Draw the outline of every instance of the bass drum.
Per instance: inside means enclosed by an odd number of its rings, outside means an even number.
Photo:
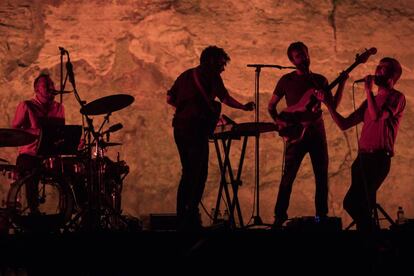
[[[72,190],[67,182],[61,178],[50,178],[42,179],[39,184],[38,203],[39,201],[39,212],[31,213],[30,209],[27,203],[26,187],[26,183],[31,180],[31,174],[12,183],[7,198],[7,206],[11,216],[11,221],[15,228],[19,230],[31,232],[59,232],[68,222],[71,218],[74,205]]]

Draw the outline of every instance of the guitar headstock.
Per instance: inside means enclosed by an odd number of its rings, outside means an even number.
[[[365,63],[371,55],[375,55],[377,53],[377,49],[375,47],[371,47],[373,48],[367,49],[361,54],[357,54],[356,57],[355,62],[359,64]]]

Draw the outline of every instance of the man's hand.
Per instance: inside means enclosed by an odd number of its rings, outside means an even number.
[[[255,103],[253,102],[249,102],[247,103],[243,106],[243,110],[247,111],[251,111],[255,109]]]
[[[283,120],[282,120],[278,117],[276,117],[275,121],[274,119],[274,123],[278,128],[279,130],[284,128],[287,127],[287,123]]]
[[[373,87],[374,80],[374,76],[369,75],[365,77],[365,91],[367,92],[371,92]]]
[[[318,100],[324,103],[328,106],[332,105],[333,101],[333,97],[331,93],[326,91],[322,90],[315,89],[314,94]]]

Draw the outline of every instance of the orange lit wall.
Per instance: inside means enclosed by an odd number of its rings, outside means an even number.
[[[166,92],[181,71],[198,64],[198,57],[204,47],[214,44],[224,48],[232,58],[223,75],[224,82],[231,93],[240,101],[254,100],[254,70],[245,66],[249,63],[264,63],[290,65],[286,55],[286,49],[290,42],[301,40],[309,46],[312,70],[323,74],[331,81],[343,70],[354,62],[355,55],[370,47],[377,47],[378,53],[352,72],[339,111],[348,115],[352,110],[351,82],[372,73],[381,57],[390,56],[397,58],[403,66],[403,74],[397,88],[406,94],[407,105],[396,145],[396,152],[390,174],[378,193],[379,203],[395,218],[397,206],[403,206],[408,217],[414,217],[414,156],[414,131],[411,127],[414,80],[412,72],[414,64],[414,3],[410,1],[339,0],[307,1],[234,0],[214,1],[116,0],[73,1],[53,0],[45,1],[3,0],[0,5],[0,127],[9,127],[18,102],[33,96],[32,82],[40,70],[48,69],[56,83],[59,83],[60,62],[58,46],[64,47],[70,52],[80,96],[88,102],[110,94],[126,93],[135,97],[135,102],[130,106],[112,114],[110,124],[121,122],[125,128],[111,136],[111,141],[124,143],[122,146],[110,148],[106,155],[115,160],[118,151],[130,168],[130,174],[125,178],[123,194],[123,209],[125,214],[141,216],[151,213],[174,212],[177,187],[180,175],[180,163],[172,135],[171,121],[174,110],[166,104]],[[342,217],[344,224],[351,222],[342,207],[342,200],[350,184],[350,166],[356,155],[356,134],[354,129],[342,133],[324,110],[330,154],[329,177],[329,215]],[[267,222],[272,222],[274,205],[281,173],[283,146],[281,138],[275,133],[261,135],[260,160],[260,215]],[[290,217],[314,215],[314,181],[310,160],[306,156],[294,185],[289,212]],[[251,216],[254,196],[254,144],[252,139],[248,146],[239,197],[246,223]],[[276,82],[285,71],[265,69],[261,73],[260,121],[270,121],[267,111],[267,104]],[[211,146],[209,177],[203,201],[209,211],[216,201],[219,173],[213,146]],[[63,97],[68,124],[82,124],[79,105],[70,93]],[[254,121],[254,114],[224,108],[223,112],[237,122]],[[3,148],[0,157],[15,162],[16,148]],[[7,191],[9,180],[3,176],[0,190],[3,197]],[[356,92],[357,106],[364,99],[362,86],[358,86]],[[240,142],[233,142],[233,159],[240,153]],[[94,122],[97,127],[104,116],[95,116]],[[203,213],[204,223],[208,225],[208,220]]]

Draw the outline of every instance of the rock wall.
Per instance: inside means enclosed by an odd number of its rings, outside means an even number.
[[[406,94],[407,105],[397,141],[391,172],[378,193],[379,203],[395,217],[397,206],[403,206],[408,216],[414,217],[414,188],[411,184],[414,172],[410,168],[413,164],[414,132],[411,128],[414,54],[411,45],[414,40],[414,3],[408,0],[384,1],[364,0],[282,1],[261,0],[187,1],[155,0],[151,1],[113,0],[74,1],[54,0],[1,0],[0,7],[0,127],[9,127],[18,102],[33,96],[32,82],[40,70],[48,69],[58,85],[60,74],[59,45],[68,50],[73,63],[79,95],[87,102],[112,94],[125,93],[136,97],[133,105],[112,114],[110,123],[122,122],[124,128],[111,136],[113,142],[123,142],[122,146],[110,148],[106,155],[115,160],[118,152],[130,167],[130,173],[125,180],[123,194],[123,213],[140,216],[150,213],[174,212],[177,187],[180,175],[180,163],[172,135],[171,121],[174,110],[165,103],[166,92],[180,72],[198,64],[198,57],[204,47],[214,44],[224,48],[232,58],[223,75],[226,86],[235,97],[243,101],[254,100],[254,70],[245,66],[249,63],[266,63],[290,65],[285,51],[290,42],[301,40],[309,46],[312,70],[323,74],[331,81],[354,61],[356,54],[375,46],[379,52],[352,72],[340,109],[343,114],[348,114],[353,110],[351,81],[373,72],[378,61],[386,55],[399,59],[403,67],[403,74],[397,88]],[[329,204],[331,216],[341,216],[345,224],[351,221],[342,208],[342,200],[350,184],[350,167],[356,155],[356,133],[354,129],[341,133],[325,110],[325,115],[330,155],[329,175],[330,187]],[[263,134],[260,139],[260,215],[267,222],[272,222],[273,210],[281,173],[283,143],[277,134]],[[295,181],[289,212],[290,216],[314,215],[314,182],[310,159],[306,157]],[[254,140],[249,140],[239,196],[246,223],[253,213],[254,197]],[[267,104],[276,82],[285,71],[265,69],[261,73],[260,121],[270,121],[267,111]],[[208,211],[214,206],[217,194],[219,174],[214,147],[211,145],[210,172],[203,202]],[[72,94],[63,96],[68,124],[82,124],[79,105]],[[224,108],[224,113],[238,122],[254,121],[254,114]],[[16,148],[3,148],[0,157],[15,162]],[[240,152],[240,143],[234,141],[232,158],[235,165]],[[356,86],[356,106],[364,99],[362,86]],[[10,180],[3,176],[0,192],[4,195],[7,191]],[[94,116],[94,124],[98,127],[104,116]],[[209,222],[203,213],[204,223]]]

